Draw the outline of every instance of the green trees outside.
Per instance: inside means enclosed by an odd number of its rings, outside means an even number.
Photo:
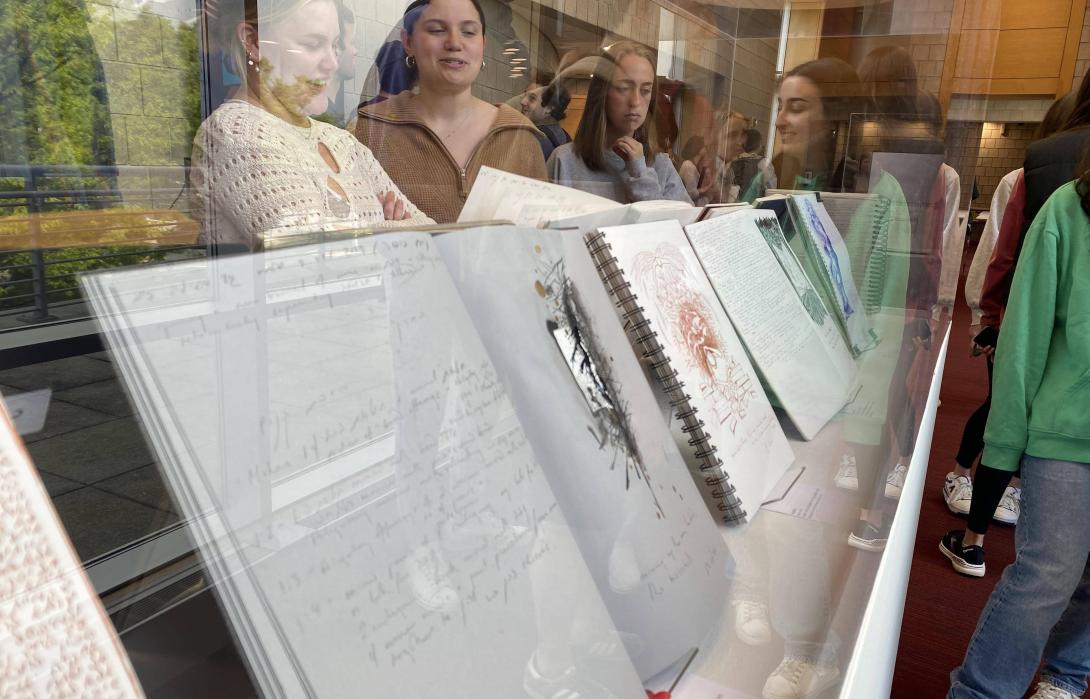
[[[123,111],[142,152],[167,153],[180,166],[185,135],[154,127],[155,118],[139,129],[145,104],[155,99],[177,102],[165,106],[170,116],[183,118],[191,135],[200,123],[200,76],[196,30],[192,24],[172,22],[146,13],[127,13],[114,21],[111,5],[90,5],[84,0],[0,1],[0,154],[0,197],[0,217],[18,217],[36,209],[48,212],[120,206],[118,197],[101,197],[94,193],[117,189],[119,183],[109,167],[129,157],[125,130],[115,135],[115,111]],[[134,264],[162,258],[154,245],[109,245],[109,233],[88,230],[89,245],[44,251],[51,303],[77,297],[77,274],[96,268]],[[95,40],[113,42],[112,52],[125,43],[139,61],[144,39],[169,49],[171,76],[182,76],[164,89],[161,84],[142,92],[142,66],[112,63],[128,70],[108,75]],[[11,249],[0,234],[0,309],[30,305],[25,295],[33,290],[30,252]],[[35,204],[23,194],[29,189],[66,193]],[[28,167],[58,166],[55,171],[30,182],[26,177]],[[149,109],[163,114],[164,106],[152,103]],[[107,171],[91,172],[94,166],[107,166]],[[102,11],[110,14],[108,23],[101,22]],[[111,95],[120,103],[111,111]],[[121,257],[101,257],[124,251]],[[161,162],[135,162],[139,164],[165,164]]]

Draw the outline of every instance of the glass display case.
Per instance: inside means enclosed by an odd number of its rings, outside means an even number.
[[[0,393],[42,417],[21,438],[148,696],[637,696],[676,685],[673,696],[875,696],[888,690],[968,213],[1003,173],[984,157],[983,121],[1036,121],[1074,79],[1080,34],[1064,33],[1056,62],[1020,77],[996,60],[1005,26],[958,0],[910,0],[804,3],[641,0],[433,0],[429,3],[260,0],[46,2],[0,10],[14,50],[4,57],[6,129],[0,139]],[[480,217],[458,215],[475,195],[493,207]],[[550,178],[569,192],[534,187]]]

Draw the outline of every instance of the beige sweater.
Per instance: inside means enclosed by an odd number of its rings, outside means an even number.
[[[295,126],[261,108],[240,100],[230,100],[216,109],[200,127],[194,141],[192,181],[203,243],[240,243],[256,250],[271,238],[304,233],[378,227],[423,225],[433,222],[406,200],[410,219],[386,222],[378,195],[390,190],[406,201],[371,153],[346,131],[311,119],[309,127]],[[328,149],[340,171],[336,173],[321,157],[319,143]],[[335,181],[345,197],[329,186]]]
[[[464,171],[456,162],[435,132],[426,126],[417,112],[411,92],[404,92],[387,100],[360,109],[355,132],[358,139],[369,148],[402,192],[426,214],[440,224],[456,221],[481,167],[486,166],[541,180],[546,180],[545,165],[536,130],[530,121],[507,105],[499,105],[497,116],[491,128],[472,154]]]

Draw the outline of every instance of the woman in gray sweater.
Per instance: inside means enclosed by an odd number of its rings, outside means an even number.
[[[603,50],[598,69],[594,73],[587,94],[585,110],[572,143],[560,146],[553,151],[547,163],[547,169],[553,182],[612,199],[625,204],[638,201],[668,199],[692,203],[683,183],[668,156],[663,153],[656,153],[654,136],[656,79],[654,54],[646,47],[630,41],[621,41]]]

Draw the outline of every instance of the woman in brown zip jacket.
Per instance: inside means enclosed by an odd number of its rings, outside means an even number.
[[[406,197],[438,223],[455,222],[482,165],[545,181],[545,164],[532,122],[508,105],[492,105],[471,95],[472,86],[484,65],[485,21],[478,0],[416,0],[407,7],[403,20],[402,40],[406,51],[406,63],[416,76],[417,91],[406,91],[387,100],[360,109],[355,134],[369,148]]]

